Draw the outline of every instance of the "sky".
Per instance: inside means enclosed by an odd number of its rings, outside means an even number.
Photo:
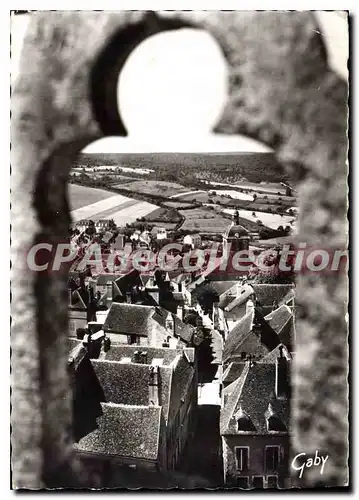
[[[227,97],[227,70],[226,63],[218,45],[211,35],[201,30],[183,29],[176,31],[158,34],[147,39],[133,51],[119,75],[118,90],[118,103],[122,117],[129,134],[127,138],[115,137],[105,138],[91,144],[83,151],[92,153],[101,152],[143,153],[148,152],[266,152],[271,150],[263,144],[243,136],[229,136],[214,134],[211,131],[219,118]],[[316,14],[327,48],[331,67],[342,77],[347,78],[348,38],[347,21],[344,13],[338,12],[322,12]],[[19,57],[28,21],[27,15],[13,17],[12,28],[12,81],[16,79],[19,69]]]

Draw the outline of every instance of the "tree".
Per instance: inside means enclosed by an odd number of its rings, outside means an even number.
[[[218,293],[210,283],[206,283],[205,285],[200,288],[197,294],[197,300],[200,305],[204,311],[205,315],[211,313],[213,308],[213,303],[218,301],[219,299]]]

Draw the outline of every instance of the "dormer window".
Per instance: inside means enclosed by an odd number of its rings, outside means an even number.
[[[284,432],[287,430],[284,424],[274,410],[272,405],[273,404],[269,403],[267,411],[266,410],[265,415],[267,423],[267,428],[269,432]]]
[[[268,431],[286,432],[286,428],[282,421],[275,415],[273,415],[267,419],[267,425]]]
[[[240,432],[248,432],[256,430],[249,416],[242,410],[241,405],[238,411],[235,415],[235,417],[237,424],[237,430]]]

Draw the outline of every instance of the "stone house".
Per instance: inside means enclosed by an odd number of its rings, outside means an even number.
[[[281,349],[274,363],[257,363],[248,361],[245,365],[237,379],[227,386],[222,393],[222,404],[220,420],[220,430],[222,441],[224,476],[224,481],[226,485],[239,487],[244,489],[259,488],[281,488],[290,486],[289,471],[290,409],[290,361],[283,356]]]
[[[111,345],[109,349],[101,346],[96,360],[84,351],[84,344],[79,342],[70,354],[70,368],[74,390],[75,436],[75,450],[83,457],[100,463],[105,461],[117,467],[129,468],[139,470],[150,470],[156,473],[163,473],[176,468],[185,447],[193,435],[197,397],[197,372],[194,349],[190,348],[183,349],[157,348],[146,346],[145,350],[138,346],[120,345]],[[76,349],[79,353],[76,360]]]

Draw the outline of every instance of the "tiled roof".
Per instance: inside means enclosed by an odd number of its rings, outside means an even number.
[[[123,295],[127,292],[131,291],[132,287],[139,286],[143,285],[142,284],[142,283],[139,271],[135,269],[132,269],[131,271],[119,277],[115,280],[116,284]]]
[[[293,289],[293,285],[281,284],[276,285],[270,284],[252,284],[252,286],[256,295],[256,299],[259,301],[262,306],[272,306],[273,302],[275,301],[279,304],[282,299]]]
[[[259,363],[251,366],[247,365],[238,379],[221,412],[220,425],[221,434],[237,435],[241,433],[237,428],[237,424],[234,416],[240,408],[251,420],[256,430],[251,433],[262,434],[270,434],[267,428],[267,420],[269,403],[271,406],[271,410],[288,432],[290,429],[290,410],[289,399],[277,399],[274,394],[275,386],[275,373],[276,369],[275,364]]]
[[[238,321],[229,333],[224,345],[223,354],[223,360],[225,361],[233,354],[237,351],[241,344],[250,332],[251,332],[253,324],[255,312],[253,308],[242,318]]]
[[[72,351],[80,345],[82,345],[82,340],[74,338],[70,338],[68,339],[69,345],[69,352],[71,356]]]
[[[173,282],[177,284],[184,283],[182,282],[190,281],[191,279],[191,275],[188,273],[182,273],[178,275],[173,277],[171,280]]]
[[[246,364],[241,374],[236,381],[232,384],[230,389],[227,388],[226,392],[224,395],[224,401],[223,406],[220,413],[220,431],[221,435],[225,434],[228,428],[231,418],[235,411],[244,383],[246,379],[249,368],[249,363]]]
[[[175,334],[181,338],[184,342],[189,343],[191,342],[194,334],[195,330],[191,325],[187,324],[182,321],[175,314],[174,318],[175,326]]]
[[[78,309],[87,310],[88,298],[86,295],[87,291],[86,290],[82,290],[79,288],[72,292],[71,297],[71,302],[70,306],[73,308]]]
[[[283,297],[279,303],[279,305],[286,304],[287,304],[294,299],[295,299],[296,293],[295,289],[294,287],[290,289],[287,294]]]
[[[106,285],[109,282],[111,282],[118,278],[118,275],[114,274],[106,273],[108,274],[103,274],[99,275],[96,279],[96,284],[102,286]]]
[[[211,343],[210,345],[212,350],[214,360],[213,358],[212,364],[218,364],[222,362],[223,342],[222,336],[220,334],[217,330],[212,330],[210,331]]]
[[[156,460],[158,455],[161,418],[161,408],[153,406],[147,407],[118,405],[111,403],[101,403],[102,410],[102,414],[97,420],[98,428],[81,439],[75,446],[76,449],[86,452],[107,455],[115,455],[132,458]]]
[[[232,362],[228,365],[223,374],[222,381],[227,384],[232,384],[241,374],[246,364],[244,361],[242,362]]]
[[[120,361],[122,358],[127,357],[131,358],[131,361],[134,362],[134,354],[136,351],[141,352],[147,352],[147,363],[150,364],[152,363],[153,359],[163,359],[163,365],[169,365],[178,355],[180,351],[174,349],[166,348],[158,348],[146,346],[141,346],[121,345],[119,344],[115,345],[113,344],[109,350],[104,354],[104,359],[111,361]]]
[[[142,405],[147,406],[149,403],[149,391],[148,387],[149,377],[149,369],[148,365],[136,364],[122,364],[114,361],[98,360],[91,360],[92,365],[104,393],[105,402],[110,402],[118,404],[137,405]]]
[[[68,359],[68,363],[72,365],[74,369],[76,369],[87,354],[87,349],[84,345],[81,340],[73,339],[69,339],[70,346],[70,350]]]
[[[226,311],[230,311],[234,309],[234,308],[243,304],[247,301],[250,296],[250,295],[254,293],[252,286],[245,284],[240,289],[238,294],[237,292],[237,296],[233,298],[233,300],[226,305],[225,308]]]
[[[149,323],[154,311],[153,307],[132,304],[118,303],[112,303],[112,304],[104,325],[104,330],[115,333],[134,334],[146,336],[148,335]]]
[[[219,306],[223,309],[236,298],[238,286],[240,286],[240,282],[238,281],[235,282],[231,281],[226,281],[222,282],[217,282],[216,288],[220,296],[219,297]],[[232,285],[227,287],[226,285],[227,283]],[[219,286],[222,285],[224,286]]]
[[[284,348],[282,350],[283,355],[287,360],[291,360],[293,358],[292,357],[285,345],[281,344],[280,343],[277,347],[263,357],[259,362],[262,363],[275,363],[277,359],[280,355],[280,348]]]
[[[224,362],[239,360],[242,352],[253,355],[256,359],[260,359],[280,343],[279,337],[262,316],[258,308],[251,310],[236,323],[229,334],[224,345],[223,358]],[[254,330],[254,324],[256,324],[256,328]]]
[[[186,395],[194,375],[194,368],[188,363],[187,359],[183,355],[179,355],[177,362],[172,375],[172,379],[170,401],[168,412],[168,419],[172,420],[175,416],[183,401],[183,399]],[[166,414],[165,416],[167,421]]]
[[[188,324],[183,322],[177,315],[171,313],[164,308],[158,305],[155,310],[153,317],[154,320],[158,322],[161,326],[165,328],[166,320],[167,316],[170,314],[174,322],[175,328],[175,335],[180,337],[184,342],[189,343],[191,342],[194,334],[195,330],[192,326]]]
[[[265,319],[272,328],[279,334],[282,330],[286,324],[292,317],[292,312],[290,308],[286,305],[282,305],[276,309],[267,315],[266,314]]]
[[[292,316],[282,329],[279,334],[279,338],[282,343],[283,343],[292,353],[295,347],[295,323],[294,316]]]

